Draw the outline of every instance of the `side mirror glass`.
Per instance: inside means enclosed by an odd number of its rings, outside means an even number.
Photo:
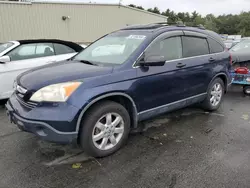
[[[153,55],[151,56],[145,57],[143,62],[140,62],[140,65],[143,66],[164,66],[164,65],[166,61],[165,57],[163,56],[157,55]]]
[[[10,62],[10,57],[8,56],[4,56],[0,57],[0,64],[3,64],[7,62]]]

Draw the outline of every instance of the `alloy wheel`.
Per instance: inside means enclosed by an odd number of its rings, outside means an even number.
[[[124,131],[124,121],[122,117],[119,114],[115,113],[107,113],[98,120],[94,127],[92,134],[92,139],[95,146],[96,147],[101,150],[107,150],[111,149],[117,145],[121,139],[123,135]]]
[[[222,87],[220,83],[215,83],[213,87],[212,87],[210,99],[210,102],[212,106],[217,106],[220,102],[222,97],[223,91]]]

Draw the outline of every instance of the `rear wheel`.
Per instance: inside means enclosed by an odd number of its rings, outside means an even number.
[[[250,95],[250,86],[244,86],[243,89],[244,94],[249,95]]]
[[[86,153],[94,157],[102,157],[107,156],[115,152],[119,149],[125,144],[128,137],[130,126],[130,118],[128,112],[121,104],[110,101],[103,101],[105,102],[98,103],[91,108],[84,117],[84,119],[82,122],[82,127],[80,133],[80,143]]]
[[[224,97],[225,87],[224,83],[221,78],[216,78],[210,85],[207,92],[207,96],[205,100],[203,101],[202,105],[205,110],[214,111],[218,109],[222,101],[223,95]]]

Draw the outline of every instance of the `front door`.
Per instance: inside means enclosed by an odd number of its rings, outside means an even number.
[[[165,112],[167,105],[175,102],[180,101],[185,98],[186,89],[183,78],[186,75],[179,63],[182,57],[182,44],[181,37],[184,33],[181,31],[174,31],[162,35],[155,40],[145,52],[144,57],[153,55],[157,55],[164,56],[166,60],[165,66],[137,67],[137,73],[138,79],[136,83],[136,99],[138,107],[139,115],[139,119],[144,119],[160,113]],[[139,61],[143,61],[143,58]]]

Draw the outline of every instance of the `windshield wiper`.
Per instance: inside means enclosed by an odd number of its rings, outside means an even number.
[[[91,62],[86,60],[75,60],[86,64],[93,65],[97,66],[97,64]]]

